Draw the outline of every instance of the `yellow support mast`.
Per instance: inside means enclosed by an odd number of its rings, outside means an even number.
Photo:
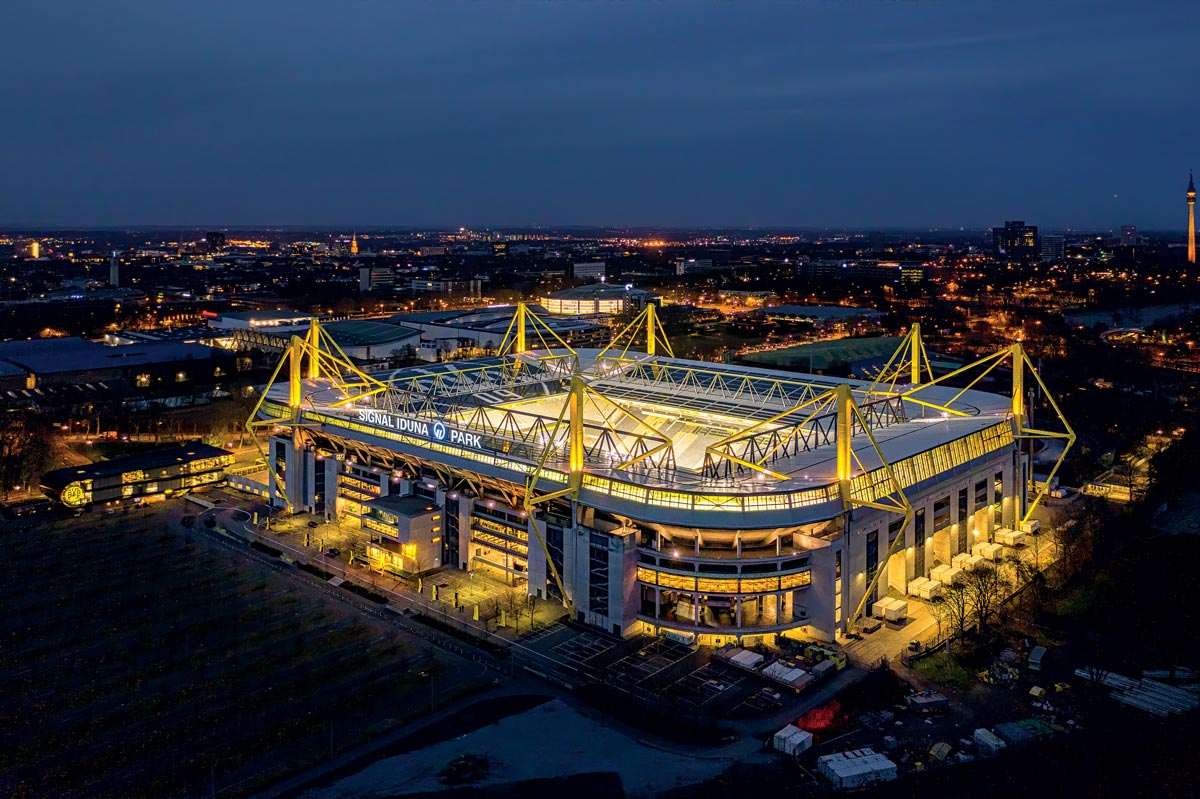
[[[608,352],[619,350],[618,359],[624,359],[639,338],[638,331],[645,327],[645,339],[646,353],[651,356],[662,354],[674,358],[673,350],[660,321],[657,317],[656,305],[650,303],[605,346],[597,356],[597,360],[606,356],[615,357]]]
[[[904,514],[903,530],[913,521],[915,512],[896,476],[869,427],[867,420],[853,399],[850,384],[840,384],[836,389],[837,418],[836,423],[836,466],[840,494],[843,506],[843,525],[849,524],[852,511],[857,507],[865,507]],[[867,471],[854,453],[853,436],[856,422],[869,441],[882,465],[889,493],[878,499],[871,495],[856,496],[853,479]],[[866,586],[853,614],[846,620],[845,629],[852,632],[885,569],[878,568]],[[904,536],[900,534],[891,545],[882,561],[885,565],[887,560],[903,546]],[[843,573],[843,582],[848,577]]]
[[[300,426],[301,407],[304,400],[304,381],[326,380],[331,388],[343,395],[329,404],[336,407],[387,391],[387,385],[361,371],[315,318],[304,337],[293,335],[244,425],[270,473],[278,494],[286,499],[286,487],[258,438],[257,431],[265,427],[288,427],[292,432],[294,445]],[[259,418],[269,392],[281,375],[286,363],[288,370],[287,415]]]
[[[1015,439],[1053,439],[1065,441],[1064,446],[1042,487],[1037,491],[1021,519],[1022,524],[1030,520],[1034,511],[1048,493],[1052,480],[1058,473],[1077,437],[1062,411],[1021,344],[1017,342],[1001,350],[920,385],[910,387],[900,392],[899,396],[905,401],[944,412],[950,415],[967,416],[968,412],[954,406],[965,394],[1006,361],[1011,364],[1012,378],[1012,395],[1010,399],[1010,416],[1013,422]],[[1059,431],[1046,430],[1029,426],[1025,401],[1026,379],[1028,375],[1032,376],[1063,429]],[[931,386],[944,384],[953,379],[968,376],[972,378],[948,400],[931,401],[921,398],[921,393]]]
[[[927,375],[929,380],[933,380],[933,371],[921,335],[919,323],[914,323],[889,360],[876,376],[868,389],[869,393],[895,394],[897,384],[905,380],[911,386],[921,385],[924,381],[923,375]]]

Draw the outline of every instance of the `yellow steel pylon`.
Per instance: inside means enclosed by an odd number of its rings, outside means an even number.
[[[625,358],[638,339],[638,330],[644,326],[646,353],[652,355],[664,354],[668,357],[674,357],[673,350],[657,315],[656,307],[652,302],[615,336],[611,342],[600,351],[596,358],[608,357]],[[611,351],[615,351],[620,347],[619,355],[607,355]]]

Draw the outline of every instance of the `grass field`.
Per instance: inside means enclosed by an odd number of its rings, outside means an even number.
[[[200,531],[173,532],[166,523],[171,508],[160,506],[143,517],[83,518],[25,531],[0,532],[7,574],[0,588],[0,676],[0,794],[15,797],[153,797],[207,794],[214,783],[220,796],[241,796],[283,775],[329,757],[331,745],[340,752],[401,721],[427,712],[430,686],[419,679],[420,671],[436,672],[443,688],[459,666],[384,621],[374,620],[270,568],[224,550]]]
[[[911,667],[913,671],[919,675],[937,683],[961,689],[967,689],[976,683],[977,678],[970,670],[951,655],[943,650],[921,658],[913,662]]]

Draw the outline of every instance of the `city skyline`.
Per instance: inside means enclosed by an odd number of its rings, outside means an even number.
[[[309,4],[255,5],[235,21],[206,10],[143,6],[117,20],[102,9],[77,6],[67,20],[31,6],[14,11],[13,26],[42,35],[12,38],[0,64],[27,78],[14,86],[12,119],[0,161],[11,190],[0,200],[0,223],[6,227],[235,225],[254,226],[572,226],[987,229],[1013,217],[1047,228],[1180,230],[1187,221],[1177,197],[1182,176],[1197,159],[1188,139],[1200,114],[1177,97],[1179,77],[1192,73],[1186,32],[1200,24],[1200,9],[1173,1],[1129,13],[1126,3],[1015,4],[1001,17],[985,4],[871,4],[869,15],[851,4],[710,6],[685,14],[680,4],[563,4],[432,6],[369,7],[341,22]]]

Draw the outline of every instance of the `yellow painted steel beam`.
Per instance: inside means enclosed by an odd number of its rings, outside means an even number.
[[[1050,490],[1051,483],[1065,461],[1067,454],[1078,438],[1048,388],[1026,353],[1021,349],[1020,354],[1023,367],[1028,367],[1040,389],[1065,430],[1065,444],[1063,449],[1042,486],[1035,494],[1034,499],[1030,502],[1022,519],[1022,523],[1029,521],[1035,510]],[[1049,434],[1045,431],[1025,428],[1022,426],[1018,428],[1018,435],[1022,437],[1064,438],[1064,434]],[[1018,364],[1014,364],[1014,369],[1018,368]]]
[[[304,341],[298,336],[292,335],[289,354],[290,361],[289,382],[289,407],[298,410],[301,401],[302,387],[302,359],[304,348]]]
[[[515,316],[516,332],[516,353],[519,354],[526,352],[526,327],[528,311],[524,302],[518,304],[518,308]]]
[[[308,378],[313,380],[321,378],[321,364],[319,355],[320,337],[320,329],[318,320],[314,317],[310,322],[310,329],[307,336],[307,342],[309,353],[309,363]]]
[[[582,482],[582,472],[579,473],[579,480],[573,484],[568,474],[568,484],[566,488],[539,496],[535,492],[538,481],[557,440],[559,432],[570,411],[574,392],[571,391],[564,402],[535,469],[531,472],[527,480],[523,506],[526,510],[529,532],[538,542],[544,555],[547,566],[571,614],[574,615],[574,604],[553,561],[548,545],[536,522],[535,515],[535,506],[561,497],[570,496],[577,499]],[[573,382],[579,378],[575,375]]]
[[[569,472],[572,477],[572,483],[576,483],[575,476],[581,476],[584,466],[584,410],[585,388],[582,378],[577,375],[572,377],[570,391],[568,396],[569,410]]]
[[[896,476],[894,471],[870,429],[861,411],[851,398],[848,409],[857,417],[877,456],[882,464],[887,478],[894,490],[896,508],[890,508],[873,500],[855,500],[852,494],[852,485],[848,496],[843,494],[843,502],[847,505],[862,505],[884,510],[902,510],[904,514],[904,522],[900,530],[905,530],[914,518],[915,512]],[[861,615],[868,599],[873,593],[886,568],[887,561],[903,543],[905,535],[898,535],[896,540],[889,547],[881,567],[877,567],[876,572],[864,590],[853,614],[846,622],[846,629],[851,632]],[[853,424],[848,424],[849,429],[853,430]],[[848,514],[844,518],[848,521]]]
[[[868,389],[867,394],[883,393],[888,394],[895,392],[897,384],[906,373],[910,387],[915,387],[923,383],[922,373],[927,374],[930,382],[934,379],[932,368],[921,336],[919,323],[913,323],[908,332],[902,339],[892,356],[876,376]],[[879,389],[882,384],[886,384],[886,389]]]
[[[852,424],[851,409],[852,401],[849,384],[839,384],[836,389],[836,467],[840,493],[846,510],[850,509],[852,468]]]

